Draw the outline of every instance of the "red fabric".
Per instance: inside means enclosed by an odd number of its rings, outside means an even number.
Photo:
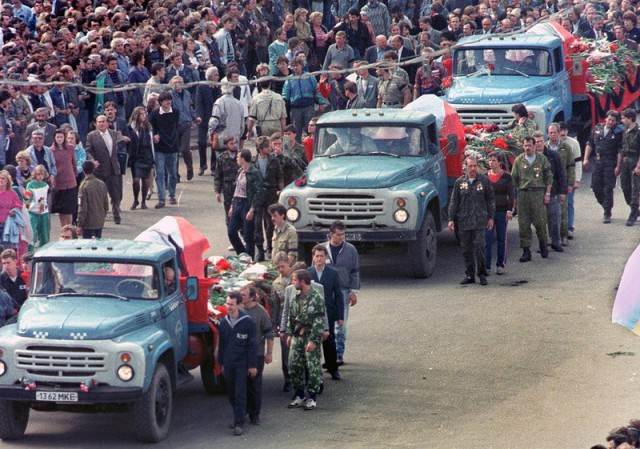
[[[441,147],[445,156],[446,169],[448,177],[457,178],[463,175],[463,157],[466,144],[464,128],[459,118],[457,111],[448,103],[444,102],[445,114],[441,131],[442,138],[440,140]],[[457,155],[449,155],[446,147],[447,143],[446,135],[453,134],[458,135],[458,142],[459,150]]]
[[[183,262],[188,275],[200,277],[204,276],[203,263],[203,253],[211,247],[207,239],[183,217],[174,217],[180,230],[180,234],[183,240],[184,246],[182,253]]]
[[[311,161],[313,157],[314,137],[315,136],[310,136],[302,140],[302,143],[305,149],[307,160],[309,162]]]
[[[215,279],[205,278],[198,278],[198,299],[195,301],[186,301],[188,321],[196,323],[204,323],[208,322],[208,307],[209,293],[211,286],[215,283]],[[186,291],[186,276],[180,276],[180,286],[183,293]]]

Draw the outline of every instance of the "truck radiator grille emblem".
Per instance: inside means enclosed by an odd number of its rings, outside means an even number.
[[[46,346],[31,346],[21,350],[16,350],[16,359],[18,368],[27,370],[29,374],[40,376],[53,380],[58,379],[71,380],[75,378],[82,379],[88,376],[94,376],[97,372],[106,371],[106,353],[97,353],[94,349],[86,347],[61,347],[48,345]]]
[[[513,119],[512,113],[504,109],[467,109],[460,107],[461,108],[456,108],[459,115],[460,119],[464,125],[471,125],[477,123],[494,123],[500,126],[509,124]]]
[[[385,214],[384,199],[377,199],[371,195],[320,195],[316,198],[307,199],[308,203],[309,212],[321,220],[340,220],[352,222],[356,221],[367,222]]]

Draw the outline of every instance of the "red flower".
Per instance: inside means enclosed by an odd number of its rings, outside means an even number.
[[[295,182],[295,186],[298,187],[303,187],[307,184],[307,180],[306,177],[304,177],[297,179]]]
[[[217,269],[220,271],[226,271],[231,269],[232,268],[228,261],[226,259],[222,258],[223,259],[218,260],[216,264]]]
[[[464,128],[464,133],[467,134],[475,134],[476,130],[472,127],[466,126]]]
[[[497,138],[493,141],[493,146],[501,149],[506,150],[508,149],[508,145],[505,139],[501,137]]]
[[[499,130],[498,126],[494,123],[490,124],[485,124],[484,126],[484,130],[487,132],[495,132]]]
[[[609,47],[611,52],[617,52],[618,48],[616,44],[615,43],[611,43]]]
[[[487,66],[487,68],[491,71],[495,70],[495,65],[491,63],[490,62]]]
[[[452,78],[450,77],[445,77],[442,81],[442,86],[445,88],[450,88],[452,85]]]

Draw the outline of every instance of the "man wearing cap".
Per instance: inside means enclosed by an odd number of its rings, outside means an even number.
[[[25,133],[26,141],[31,142],[31,136],[35,130],[39,130],[43,133],[44,139],[43,145],[50,147],[54,141],[54,134],[56,130],[56,126],[47,121],[48,111],[46,107],[41,107],[35,110],[35,122],[27,126]]]

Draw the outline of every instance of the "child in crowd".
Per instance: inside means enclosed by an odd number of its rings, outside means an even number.
[[[33,179],[26,185],[25,199],[34,235],[33,247],[41,247],[49,242],[50,218],[47,200],[49,189],[49,185],[46,181],[49,175],[46,169],[43,165],[37,165],[33,171],[32,176]]]

